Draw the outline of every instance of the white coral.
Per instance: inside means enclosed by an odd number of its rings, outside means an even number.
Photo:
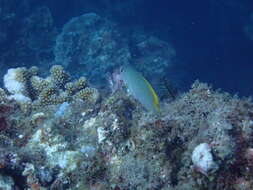
[[[24,94],[17,94],[19,93],[8,96],[8,99],[18,101],[16,102],[23,103],[27,103],[31,102],[31,99],[29,97],[22,95]]]
[[[4,75],[4,85],[7,90],[12,94],[23,94],[25,91],[25,87],[24,83],[19,82],[17,79],[17,73],[19,72],[19,68],[10,68],[12,69],[8,69],[7,74]]]
[[[205,143],[202,143],[195,147],[194,151],[193,149],[192,157],[192,161],[196,169],[200,172],[206,175],[209,170],[217,167],[216,163],[213,161],[213,157],[211,152],[211,148],[209,144]]]
[[[20,71],[21,68],[10,68],[12,69],[8,69],[7,74],[4,75],[4,85],[8,92],[12,94],[12,95],[9,96],[8,99],[13,99],[20,103],[26,103],[31,101],[31,99],[25,95],[27,94],[25,83],[18,81],[17,76]]]

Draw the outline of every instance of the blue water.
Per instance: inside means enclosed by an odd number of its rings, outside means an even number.
[[[38,56],[35,51],[25,50],[21,52],[20,48],[15,49],[15,42],[19,39],[23,29],[24,23],[27,23],[27,19],[33,12],[37,8],[44,6],[48,7],[52,15],[53,21],[53,25],[60,33],[62,26],[72,18],[89,12],[93,12],[118,24],[122,29],[131,31],[135,28],[141,28],[145,33],[154,35],[172,45],[176,52],[175,64],[178,64],[178,68],[172,71],[174,76],[183,75],[180,88],[185,89],[189,88],[192,82],[197,79],[212,84],[215,88],[219,88],[232,94],[237,93],[241,96],[250,96],[253,92],[253,52],[253,42],[245,32],[245,27],[253,23],[250,18],[252,2],[248,0],[243,1],[235,0],[230,1],[202,0],[191,1],[183,0],[174,1],[156,0],[122,1],[112,0],[108,1],[98,0],[89,0],[85,1],[81,0],[72,1],[66,0],[56,1],[46,0],[44,1],[2,0],[0,6],[2,9],[1,16],[12,15],[8,13],[15,13],[14,18],[0,20],[1,24],[0,33],[5,36],[5,40],[0,41],[0,49],[1,65],[1,77],[9,67],[28,66],[36,64],[38,58],[48,60],[48,64],[52,64],[53,54],[49,51],[42,51]],[[12,52],[13,56],[6,56],[6,52]],[[29,29],[29,35],[32,36],[33,29]],[[36,36],[26,40],[36,40]],[[72,67],[72,71],[76,70]],[[171,74],[170,70],[167,74]]]

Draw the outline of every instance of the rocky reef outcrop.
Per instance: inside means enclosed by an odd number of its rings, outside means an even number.
[[[251,189],[253,181],[252,146],[253,105],[250,99],[243,99],[218,91],[213,90],[210,86],[196,81],[189,92],[180,95],[174,100],[166,100],[162,102],[160,114],[152,114],[145,111],[142,106],[123,91],[119,91],[107,97],[98,98],[97,90],[88,86],[88,82],[82,78],[72,81],[70,75],[60,66],[52,66],[49,78],[40,78],[38,70],[21,68],[9,71],[7,76],[12,72],[20,73],[16,79],[19,83],[21,76],[30,76],[24,79],[23,87],[27,90],[12,91],[9,84],[0,91],[0,132],[0,166],[1,176],[3,180],[2,187],[26,189],[111,189],[115,190],[150,189],[171,190],[192,189],[196,190],[205,189]],[[21,94],[29,99],[29,109],[18,99],[12,98],[15,93]],[[16,78],[5,77],[11,81]],[[47,99],[42,99],[47,94]]]

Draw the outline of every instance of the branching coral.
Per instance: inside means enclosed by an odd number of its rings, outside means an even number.
[[[39,72],[37,67],[32,67],[28,69],[24,67],[12,69],[9,69],[7,73],[4,77],[4,83],[7,90],[11,95],[7,96],[3,89],[1,89],[0,94],[0,100],[9,99],[13,99],[17,101],[26,113],[29,109],[29,107],[37,108],[40,106],[56,105],[65,102],[70,102],[75,99],[79,99],[86,102],[95,104],[99,97],[99,93],[96,89],[88,87],[86,77],[81,77],[77,80],[73,82],[70,81],[71,78],[69,74],[65,71],[63,67],[59,65],[53,65],[50,70],[50,74],[47,78],[43,78],[37,75]]]

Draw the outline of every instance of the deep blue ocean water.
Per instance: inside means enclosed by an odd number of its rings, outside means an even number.
[[[13,46],[11,45],[19,37],[15,30],[19,29],[28,15],[35,9],[42,6],[48,7],[52,14],[54,26],[60,31],[62,26],[72,18],[90,12],[94,12],[115,22],[122,28],[142,28],[145,32],[156,36],[165,41],[172,44],[176,52],[176,63],[181,63],[178,70],[173,73],[175,76],[183,74],[182,81],[182,89],[188,89],[192,82],[197,79],[203,82],[207,82],[215,87],[231,93],[237,93],[241,96],[250,96],[253,92],[253,41],[245,31],[246,26],[253,26],[253,20],[250,19],[250,15],[253,14],[252,2],[248,0],[243,1],[235,0],[209,0],[205,1],[199,0],[194,1],[181,0],[175,1],[155,0],[122,1],[110,0],[92,0],[88,1],[79,0],[71,1],[67,0],[55,1],[48,0],[42,1],[31,0],[23,1],[11,0],[13,1],[1,0],[2,15],[6,6],[9,12],[14,12],[18,18],[11,27],[4,29],[8,36],[7,41],[1,43],[1,56],[3,56],[3,51],[12,51]],[[29,66],[30,62],[24,62],[22,66]],[[5,66],[10,63],[4,62]],[[11,6],[7,6],[8,2]],[[10,67],[14,66],[11,63]],[[7,22],[2,20],[5,24]]]

